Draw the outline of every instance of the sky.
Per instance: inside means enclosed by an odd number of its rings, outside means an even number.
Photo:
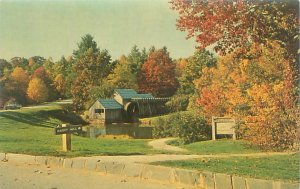
[[[77,44],[85,34],[91,34],[101,49],[107,49],[114,60],[124,54],[127,55],[133,46],[137,45],[140,49],[144,47],[147,49],[153,45],[158,48],[167,47],[172,58],[189,57],[194,53],[196,43],[191,39],[186,41],[186,33],[176,29],[176,23],[177,13],[170,8],[169,0],[97,0],[92,1],[74,0],[59,0],[54,1],[46,0],[0,0],[0,57],[9,60],[14,57],[18,56],[27,58],[38,55],[47,58],[52,57],[55,61],[59,60],[61,56],[70,56],[75,49],[77,49]]]

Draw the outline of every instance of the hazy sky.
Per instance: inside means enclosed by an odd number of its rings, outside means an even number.
[[[68,56],[72,54],[73,50],[77,48],[77,44],[85,34],[91,34],[101,49],[108,49],[114,60],[123,54],[127,55],[135,43],[140,48],[144,47],[148,48],[152,45],[159,47],[167,46],[172,58],[187,57],[193,54],[195,45],[194,41],[185,39],[186,33],[176,30],[176,21],[177,13],[169,8],[168,0],[100,0],[96,1],[70,0],[56,1],[38,0],[22,0],[16,1],[0,0],[0,57],[9,60],[13,57],[18,56],[26,58],[37,55],[43,56],[46,58],[51,57],[56,61],[63,55]]]

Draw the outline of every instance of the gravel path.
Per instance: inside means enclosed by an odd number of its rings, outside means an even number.
[[[80,169],[71,169],[52,166],[39,165],[29,164],[24,164],[6,163],[0,161],[0,188],[3,189],[73,189],[82,189],[86,188],[91,189],[130,189],[134,188],[141,189],[176,189],[181,188],[190,189],[195,188],[190,186],[185,186],[183,187],[177,184],[166,184],[153,181],[128,177],[117,175],[106,175],[102,173]]]
[[[182,152],[187,152],[187,150],[185,149],[180,148],[175,146],[173,146],[166,144],[166,142],[172,140],[177,139],[175,138],[162,138],[164,139],[159,139],[150,141],[148,144],[152,147],[157,150],[169,151]]]

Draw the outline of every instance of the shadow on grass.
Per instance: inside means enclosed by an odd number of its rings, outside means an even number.
[[[45,113],[44,112],[50,115],[50,117],[60,120],[61,122],[73,124],[79,124],[86,125],[87,123],[87,122],[83,120],[80,116],[72,112],[70,112],[66,110],[62,110],[58,109],[59,110],[42,111],[41,112],[41,113]]]
[[[40,127],[44,127],[51,128],[56,127],[59,122],[74,124],[83,124],[83,125],[87,124],[82,118],[74,113],[66,111],[67,110],[58,109],[54,109],[56,110],[42,110],[35,112],[26,112],[26,113],[14,111],[0,112],[0,117],[4,117],[4,118],[18,122],[27,124]],[[54,122],[49,121],[50,118],[57,120],[58,121]]]
[[[41,118],[36,117],[38,116],[34,116],[29,114],[17,112],[9,111],[7,112],[2,112],[1,111],[0,116],[14,121],[23,123],[35,126],[44,127],[52,128],[56,125],[54,123],[45,121],[45,119]]]

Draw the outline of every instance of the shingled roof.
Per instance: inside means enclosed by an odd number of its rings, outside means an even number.
[[[138,94],[135,90],[131,89],[115,89],[115,92],[119,94],[123,99],[139,98],[155,98],[150,94]]]
[[[111,99],[100,99],[98,100],[105,109],[121,109],[124,107],[116,101],[117,100]]]

